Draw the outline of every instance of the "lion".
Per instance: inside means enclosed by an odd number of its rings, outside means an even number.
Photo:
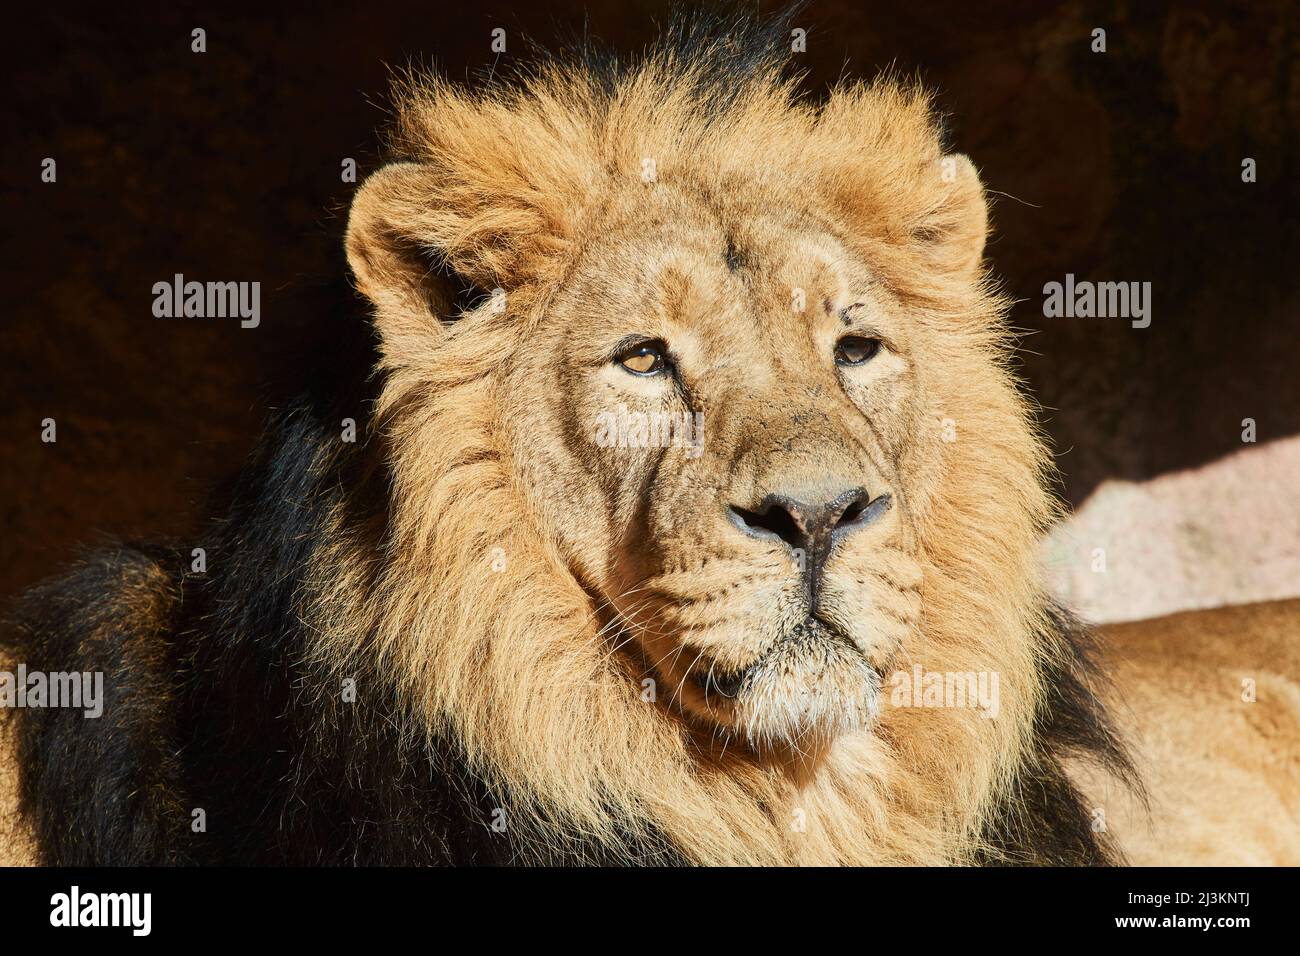
[[[1047,595],[1036,544],[1060,512],[1044,437],[1012,367],[1006,302],[987,273],[988,199],[972,161],[946,152],[931,97],[896,77],[841,83],[814,104],[785,72],[785,27],[741,18],[721,28],[685,22],[641,58],[551,58],[525,72],[472,87],[413,72],[398,82],[391,162],[363,182],[345,232],[348,265],[376,330],[375,395],[355,443],[339,427],[349,404],[315,396],[280,412],[202,542],[207,562],[196,566],[189,543],[100,549],[19,603],[13,657],[32,671],[103,672],[104,715],[95,722],[65,708],[15,710],[17,795],[28,851],[42,863],[915,865],[1115,863],[1125,856],[1080,780],[1142,806],[1141,777],[1110,718],[1094,637]],[[1278,797],[1295,821],[1294,787]]]

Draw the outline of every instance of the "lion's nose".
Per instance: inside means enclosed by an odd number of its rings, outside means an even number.
[[[889,495],[882,495],[873,500],[864,488],[859,487],[838,493],[819,501],[808,501],[781,494],[768,494],[753,511],[733,505],[728,508],[733,523],[745,533],[758,538],[781,540],[791,548],[811,552],[854,529],[865,526],[887,507]]]
[[[890,494],[882,494],[873,499],[863,487],[842,491],[813,502],[778,493],[766,495],[753,510],[731,505],[727,510],[732,523],[744,533],[755,538],[781,541],[796,553],[814,591],[824,562],[834,544],[847,535],[871,523],[890,506]]]

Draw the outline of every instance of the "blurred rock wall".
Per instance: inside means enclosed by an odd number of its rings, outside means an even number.
[[[1097,489],[1070,520],[1055,530],[1043,547],[1044,562],[1054,591],[1065,603],[1091,621],[1104,622],[1149,618],[1184,610],[1300,596],[1300,438],[1290,438],[1260,446],[1252,445],[1220,461],[1143,482],[1108,480]]]

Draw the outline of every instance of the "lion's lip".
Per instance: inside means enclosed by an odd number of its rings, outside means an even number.
[[[712,695],[733,699],[741,695],[748,680],[777,655],[788,651],[792,642],[809,643],[829,640],[837,643],[857,654],[861,654],[860,650],[842,628],[815,615],[811,614],[775,641],[752,662],[740,668],[721,666],[715,661],[699,665],[688,675],[691,682],[707,696]]]

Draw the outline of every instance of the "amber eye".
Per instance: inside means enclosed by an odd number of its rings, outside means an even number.
[[[837,364],[845,366],[856,366],[864,364],[877,354],[882,343],[877,339],[860,336],[846,336],[838,342],[835,351],[835,360]]]
[[[644,342],[635,345],[621,353],[617,358],[617,362],[626,370],[634,374],[648,376],[657,374],[667,368],[667,361],[664,348],[661,344],[653,342]]]

